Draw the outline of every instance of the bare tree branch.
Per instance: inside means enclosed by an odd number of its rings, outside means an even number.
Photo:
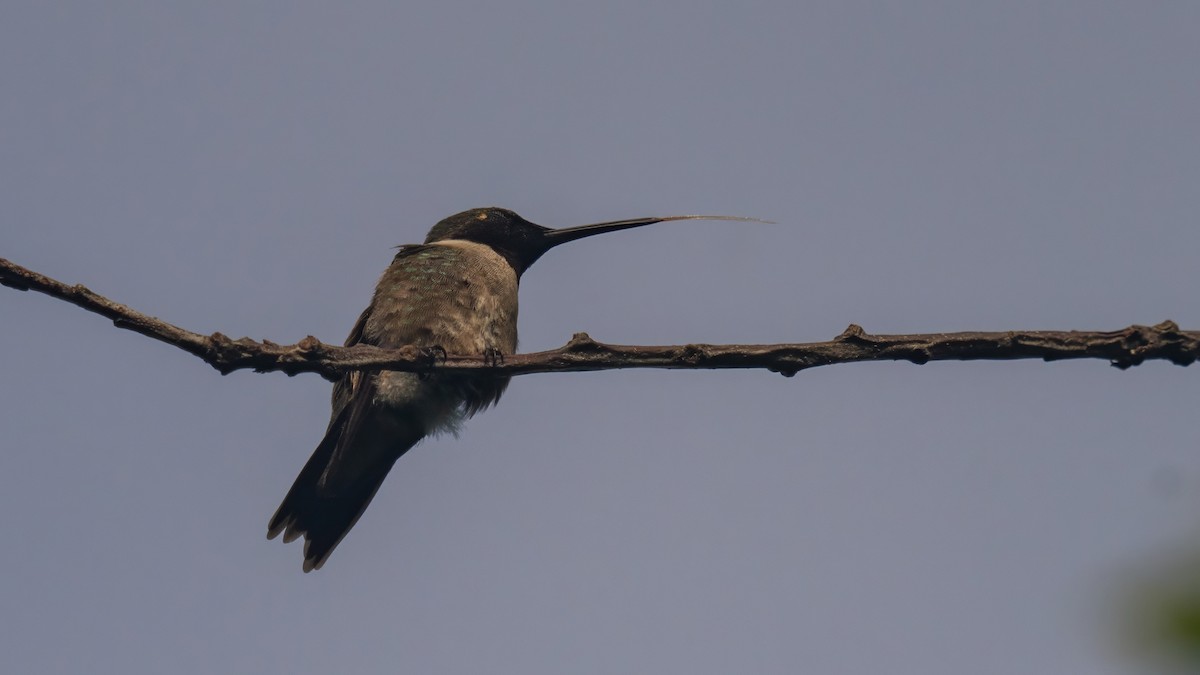
[[[1166,360],[1185,367],[1200,358],[1200,331],[1184,331],[1169,320],[1153,326],[1134,325],[1117,331],[1036,331],[968,332],[903,335],[871,335],[855,324],[830,341],[798,344],[742,345],[623,346],[598,343],[580,332],[564,347],[550,351],[506,356],[500,364],[492,364],[479,355],[450,355],[433,363],[415,347],[391,350],[362,345],[347,348],[325,344],[310,335],[292,346],[244,338],[233,340],[217,332],[208,336],[188,331],[101,296],[80,285],[70,286],[0,258],[0,284],[20,290],[34,290],[71,303],[112,320],[115,325],[172,345],[199,357],[223,374],[243,369],[259,372],[281,371],[290,375],[312,371],[332,380],[351,370],[450,371],[516,375],[546,372],[571,372],[629,368],[695,369],[762,368],[788,376],[818,366],[865,361],[903,360],[918,364],[939,360],[1102,359],[1123,370],[1147,360]]]

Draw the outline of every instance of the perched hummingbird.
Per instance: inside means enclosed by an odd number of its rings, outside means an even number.
[[[584,237],[667,221],[691,219],[752,220],[725,216],[677,216],[614,221],[561,229],[541,227],[504,208],[479,208],[452,215],[433,226],[423,244],[402,246],[378,283],[370,306],[362,313],[345,342],[346,347],[361,343],[387,348],[415,345],[432,354],[480,354],[494,360],[515,352],[517,344],[518,283],[522,273],[551,248]],[[269,540],[283,532],[284,543],[305,537],[303,571],[318,570],[363,513],[397,459],[427,435],[456,430],[462,421],[497,401],[509,383],[509,377],[387,371],[375,372],[354,371],[341,378],[333,387],[331,418],[325,435],[268,524]]]

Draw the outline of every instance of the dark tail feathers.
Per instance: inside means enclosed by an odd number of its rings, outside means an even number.
[[[301,537],[305,537],[303,572],[321,568],[332,552],[356,523],[371,501],[397,459],[421,439],[420,435],[409,439],[392,436],[389,451],[372,453],[367,448],[350,448],[350,452],[361,451],[359,458],[375,456],[367,465],[355,467],[353,476],[343,477],[339,480],[321,480],[329,469],[340,435],[340,425],[333,425],[304,467],[281,504],[269,522],[267,537],[273,539],[282,533],[285,544]],[[332,474],[340,467],[333,467]]]

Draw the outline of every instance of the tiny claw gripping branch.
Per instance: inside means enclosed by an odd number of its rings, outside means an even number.
[[[489,347],[483,351],[483,360],[486,365],[494,368],[504,364],[505,358],[503,353],[498,349],[494,347]]]
[[[419,353],[421,358],[426,361],[428,367],[418,373],[419,379],[424,380],[430,376],[433,368],[440,364],[444,364],[448,358],[447,351],[440,345],[420,347]]]

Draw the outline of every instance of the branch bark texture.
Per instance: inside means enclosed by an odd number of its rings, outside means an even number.
[[[855,324],[830,341],[792,344],[639,346],[602,344],[579,332],[560,349],[508,356],[496,364],[480,355],[448,355],[434,360],[413,346],[391,351],[360,344],[350,348],[327,344],[309,336],[290,346],[244,338],[235,340],[219,333],[205,335],[189,331],[103,297],[80,285],[68,285],[0,258],[0,284],[19,290],[31,290],[55,297],[112,320],[114,325],[178,347],[200,358],[223,374],[248,368],[257,372],[281,371],[290,375],[312,371],[332,380],[351,370],[370,370],[482,372],[503,375],[636,368],[690,369],[765,369],[788,376],[812,367],[866,361],[907,361],[918,364],[940,360],[1103,359],[1122,370],[1149,360],[1165,360],[1185,367],[1200,358],[1200,331],[1185,331],[1169,320],[1153,326],[1134,325],[1116,331],[1023,331],[943,333],[900,335],[871,335]]]

